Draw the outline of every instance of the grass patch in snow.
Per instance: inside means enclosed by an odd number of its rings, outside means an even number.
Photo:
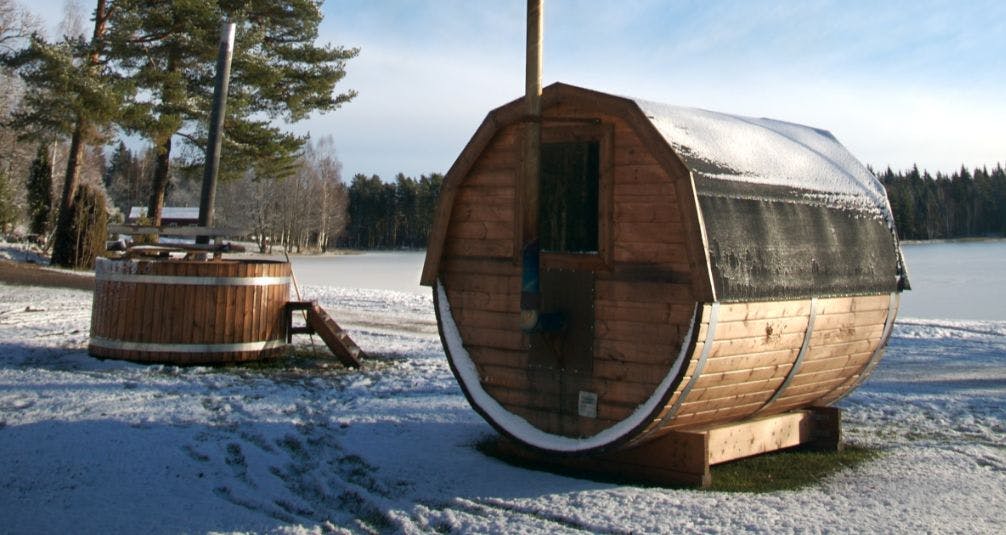
[[[283,372],[298,370],[332,370],[339,371],[345,368],[326,348],[319,349],[316,354],[312,354],[309,347],[305,352],[298,349],[292,350],[286,355],[274,358],[224,364],[216,367],[221,371],[234,370],[245,370],[265,372],[270,372],[274,371]]]
[[[711,467],[713,483],[709,490],[729,492],[751,492],[758,493],[801,489],[818,483],[824,479],[844,470],[851,469],[881,456],[881,449],[851,444],[845,446],[841,452],[825,452],[804,448],[799,448],[760,455]]]
[[[346,367],[318,337],[313,345],[306,343],[301,344],[295,343],[289,345],[285,354],[280,356],[267,359],[228,363],[217,366],[220,370],[237,369],[266,371],[315,370],[324,370],[353,372],[361,370]],[[363,370],[379,369],[388,367],[388,362],[377,357],[381,355],[368,355],[363,361]]]

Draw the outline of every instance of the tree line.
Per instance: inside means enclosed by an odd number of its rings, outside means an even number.
[[[386,182],[376,175],[368,177],[363,174],[355,174],[348,188],[348,226],[339,241],[340,246],[359,249],[424,248],[431,230],[441,185],[444,177],[440,174],[422,175],[417,179],[399,173],[393,182]]]
[[[914,166],[909,171],[895,172],[888,168],[877,175],[886,188],[899,238],[911,240],[925,240],[973,237],[1006,236],[1006,172],[1001,164],[997,164],[991,171],[985,167],[969,170],[964,167],[949,175],[938,172],[935,176]]]
[[[215,226],[243,232],[256,241],[260,252],[271,252],[277,245],[289,253],[310,250],[325,251],[335,246],[335,240],[344,230],[347,220],[347,189],[342,181],[341,164],[336,157],[334,142],[330,136],[308,140],[289,171],[281,175],[265,175],[249,170],[219,183],[217,188]],[[152,180],[156,149],[151,147],[135,152],[121,142],[112,153],[104,172],[104,186],[109,198],[109,209],[117,220],[125,219],[132,207],[144,207]],[[172,206],[199,206],[202,175],[201,169],[178,167],[166,187],[166,197]]]

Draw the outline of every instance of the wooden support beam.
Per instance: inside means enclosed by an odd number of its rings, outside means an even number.
[[[192,237],[202,235],[213,237],[222,237],[243,236],[250,233],[246,230],[234,228],[220,228],[200,226],[158,226],[131,224],[119,224],[117,225],[109,225],[107,231],[111,234],[140,235],[154,235],[173,236]]]
[[[601,475],[660,485],[707,487],[713,483],[710,466],[752,456],[802,445],[825,451],[841,451],[841,410],[830,407],[818,407],[727,424],[670,432],[655,439],[619,451],[589,456],[571,456],[532,450],[503,438],[499,441],[497,449],[501,456],[515,458],[547,468],[561,469],[587,475]]]

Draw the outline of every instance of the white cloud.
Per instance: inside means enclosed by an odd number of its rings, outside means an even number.
[[[519,96],[523,89],[522,80],[511,74],[523,70],[522,65],[512,59],[497,57],[495,61],[476,60],[464,53],[454,56],[400,48],[391,48],[374,45],[364,48],[359,58],[351,61],[348,74],[341,88],[359,88],[360,94],[354,101],[333,113],[308,121],[297,129],[333,133],[346,174],[377,174],[387,179],[400,171],[412,176],[446,171],[489,110]]]
[[[895,169],[907,169],[914,163],[927,170],[950,172],[964,165],[968,167],[991,166],[1001,162],[1006,163],[1006,139],[1001,132],[1002,125],[1006,123],[1006,108],[1001,99],[991,95],[958,90],[952,91],[920,91],[908,93],[873,89],[854,96],[862,104],[858,108],[851,105],[841,108],[851,111],[834,118],[842,131],[835,134],[847,138],[846,145],[864,161],[882,169],[888,165]]]

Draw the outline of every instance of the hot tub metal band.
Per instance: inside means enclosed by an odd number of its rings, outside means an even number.
[[[152,343],[135,342],[112,340],[100,337],[92,337],[90,343],[94,346],[107,349],[130,351],[139,351],[155,353],[220,353],[262,351],[286,346],[284,339],[238,343],[206,344],[186,344]]]
[[[124,273],[110,273],[106,272],[96,274],[96,280],[100,281],[144,284],[187,285],[210,286],[260,286],[283,285],[289,284],[292,279],[288,276],[233,277],[201,277],[154,275],[140,275]]]

